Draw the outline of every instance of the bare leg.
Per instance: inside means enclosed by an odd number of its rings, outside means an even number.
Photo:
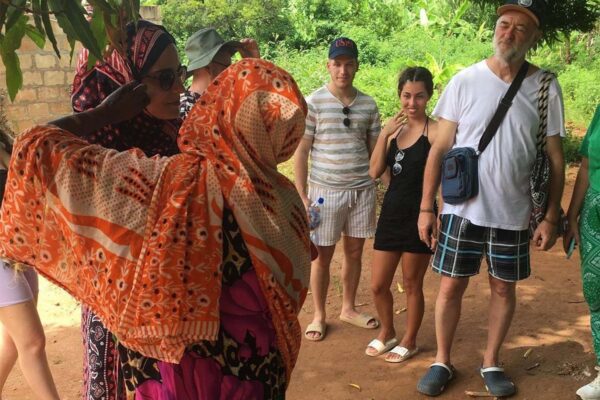
[[[2,324],[0,322],[0,400],[1,400],[4,386],[10,373],[13,369],[18,357],[17,349],[12,338]],[[34,302],[37,306],[37,292],[34,296]]]
[[[3,388],[10,373],[16,362],[17,358],[17,350],[14,343],[12,339],[4,327],[0,323],[0,400]]]
[[[412,351],[416,346],[416,339],[423,317],[425,304],[423,290],[423,281],[431,256],[428,254],[404,253],[402,260],[403,282],[403,286],[407,299],[407,324],[405,333],[401,341],[401,345]]]
[[[310,284],[313,298],[314,310],[313,323],[318,322],[324,323],[326,319],[326,310],[325,308],[327,295],[330,279],[330,265],[335,249],[335,245],[331,246],[318,246],[319,257],[312,262],[311,269]],[[307,335],[317,340],[321,335],[317,332],[308,332]]]
[[[348,318],[354,318],[359,314],[355,308],[355,299],[360,279],[362,263],[362,256],[365,238],[356,238],[347,236],[343,236],[344,258],[342,269],[343,298],[341,314]],[[374,326],[378,323],[374,320],[369,321],[369,325]]]
[[[499,358],[499,351],[510,326],[515,309],[516,303],[516,282],[506,282],[495,278],[490,275],[489,278],[491,292],[491,296],[489,308],[488,335],[487,345],[483,360],[483,368],[494,366],[498,366]]]
[[[454,278],[446,276],[442,276],[439,291],[436,302],[435,313],[435,323],[437,348],[437,352],[435,361],[450,365],[450,354],[454,336],[460,317],[461,312],[462,298],[469,282],[469,278]]]
[[[373,254],[373,259],[371,287],[376,307],[381,324],[381,328],[377,337],[383,344],[396,336],[393,319],[393,296],[390,289],[398,263],[402,254],[401,252],[375,250]],[[372,354],[376,354],[376,349],[368,348],[367,351]]]
[[[59,396],[56,389],[49,367],[45,352],[45,337],[41,323],[35,305],[33,301],[26,302],[0,308],[0,321],[13,340],[19,355],[19,361],[21,369],[27,381],[38,399],[47,400],[59,400]]]

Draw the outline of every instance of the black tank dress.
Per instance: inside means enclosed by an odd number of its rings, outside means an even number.
[[[402,169],[397,175],[391,174],[391,179],[388,189],[385,193],[375,236],[374,246],[375,250],[432,254],[431,250],[419,239],[417,224],[423,187],[423,177],[426,161],[430,147],[428,137],[422,134],[414,144],[403,150],[405,156],[400,162]],[[386,160],[386,164],[392,172],[398,150],[396,139],[391,141]]]

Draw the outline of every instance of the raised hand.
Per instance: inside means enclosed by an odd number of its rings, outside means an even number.
[[[240,55],[244,58],[260,58],[260,51],[256,40],[249,38],[245,38],[240,41],[241,45],[239,49]]]
[[[131,119],[142,112],[146,106],[150,103],[150,99],[147,93],[147,89],[146,85],[135,82],[130,82],[109,95],[98,107],[99,110],[109,124],[116,123]]]
[[[146,92],[146,86],[136,82],[132,82],[121,87],[110,95],[97,107],[78,114],[74,114],[49,122],[51,124],[73,133],[78,136],[84,136],[101,128],[107,125],[121,122],[132,118],[141,113],[151,100]]]
[[[384,137],[388,137],[398,131],[398,129],[407,123],[407,117],[402,110],[393,117],[388,121],[382,130],[381,133]]]

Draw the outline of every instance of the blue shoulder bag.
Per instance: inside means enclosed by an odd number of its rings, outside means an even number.
[[[478,195],[478,157],[491,141],[512,103],[512,101],[527,73],[529,64],[526,60],[520,68],[518,73],[500,103],[495,113],[483,134],[480,140],[477,151],[470,147],[458,147],[454,148],[444,155],[441,166],[441,177],[442,195],[444,202],[453,205],[462,203]]]

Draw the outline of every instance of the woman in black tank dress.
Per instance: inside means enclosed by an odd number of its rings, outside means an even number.
[[[399,79],[398,93],[403,109],[387,123],[380,135],[370,160],[370,175],[374,179],[389,173],[390,181],[384,198],[375,236],[371,284],[375,302],[381,323],[379,334],[366,348],[366,355],[376,356],[386,353],[385,361],[399,363],[417,354],[416,338],[424,314],[423,280],[432,252],[419,238],[417,223],[422,192],[424,168],[430,147],[436,133],[437,124],[426,116],[426,108],[433,91],[432,73],[421,67],[413,67],[402,72]],[[402,263],[403,287],[407,297],[407,325],[402,339],[398,341],[393,321],[393,298],[390,288],[400,259]]]

